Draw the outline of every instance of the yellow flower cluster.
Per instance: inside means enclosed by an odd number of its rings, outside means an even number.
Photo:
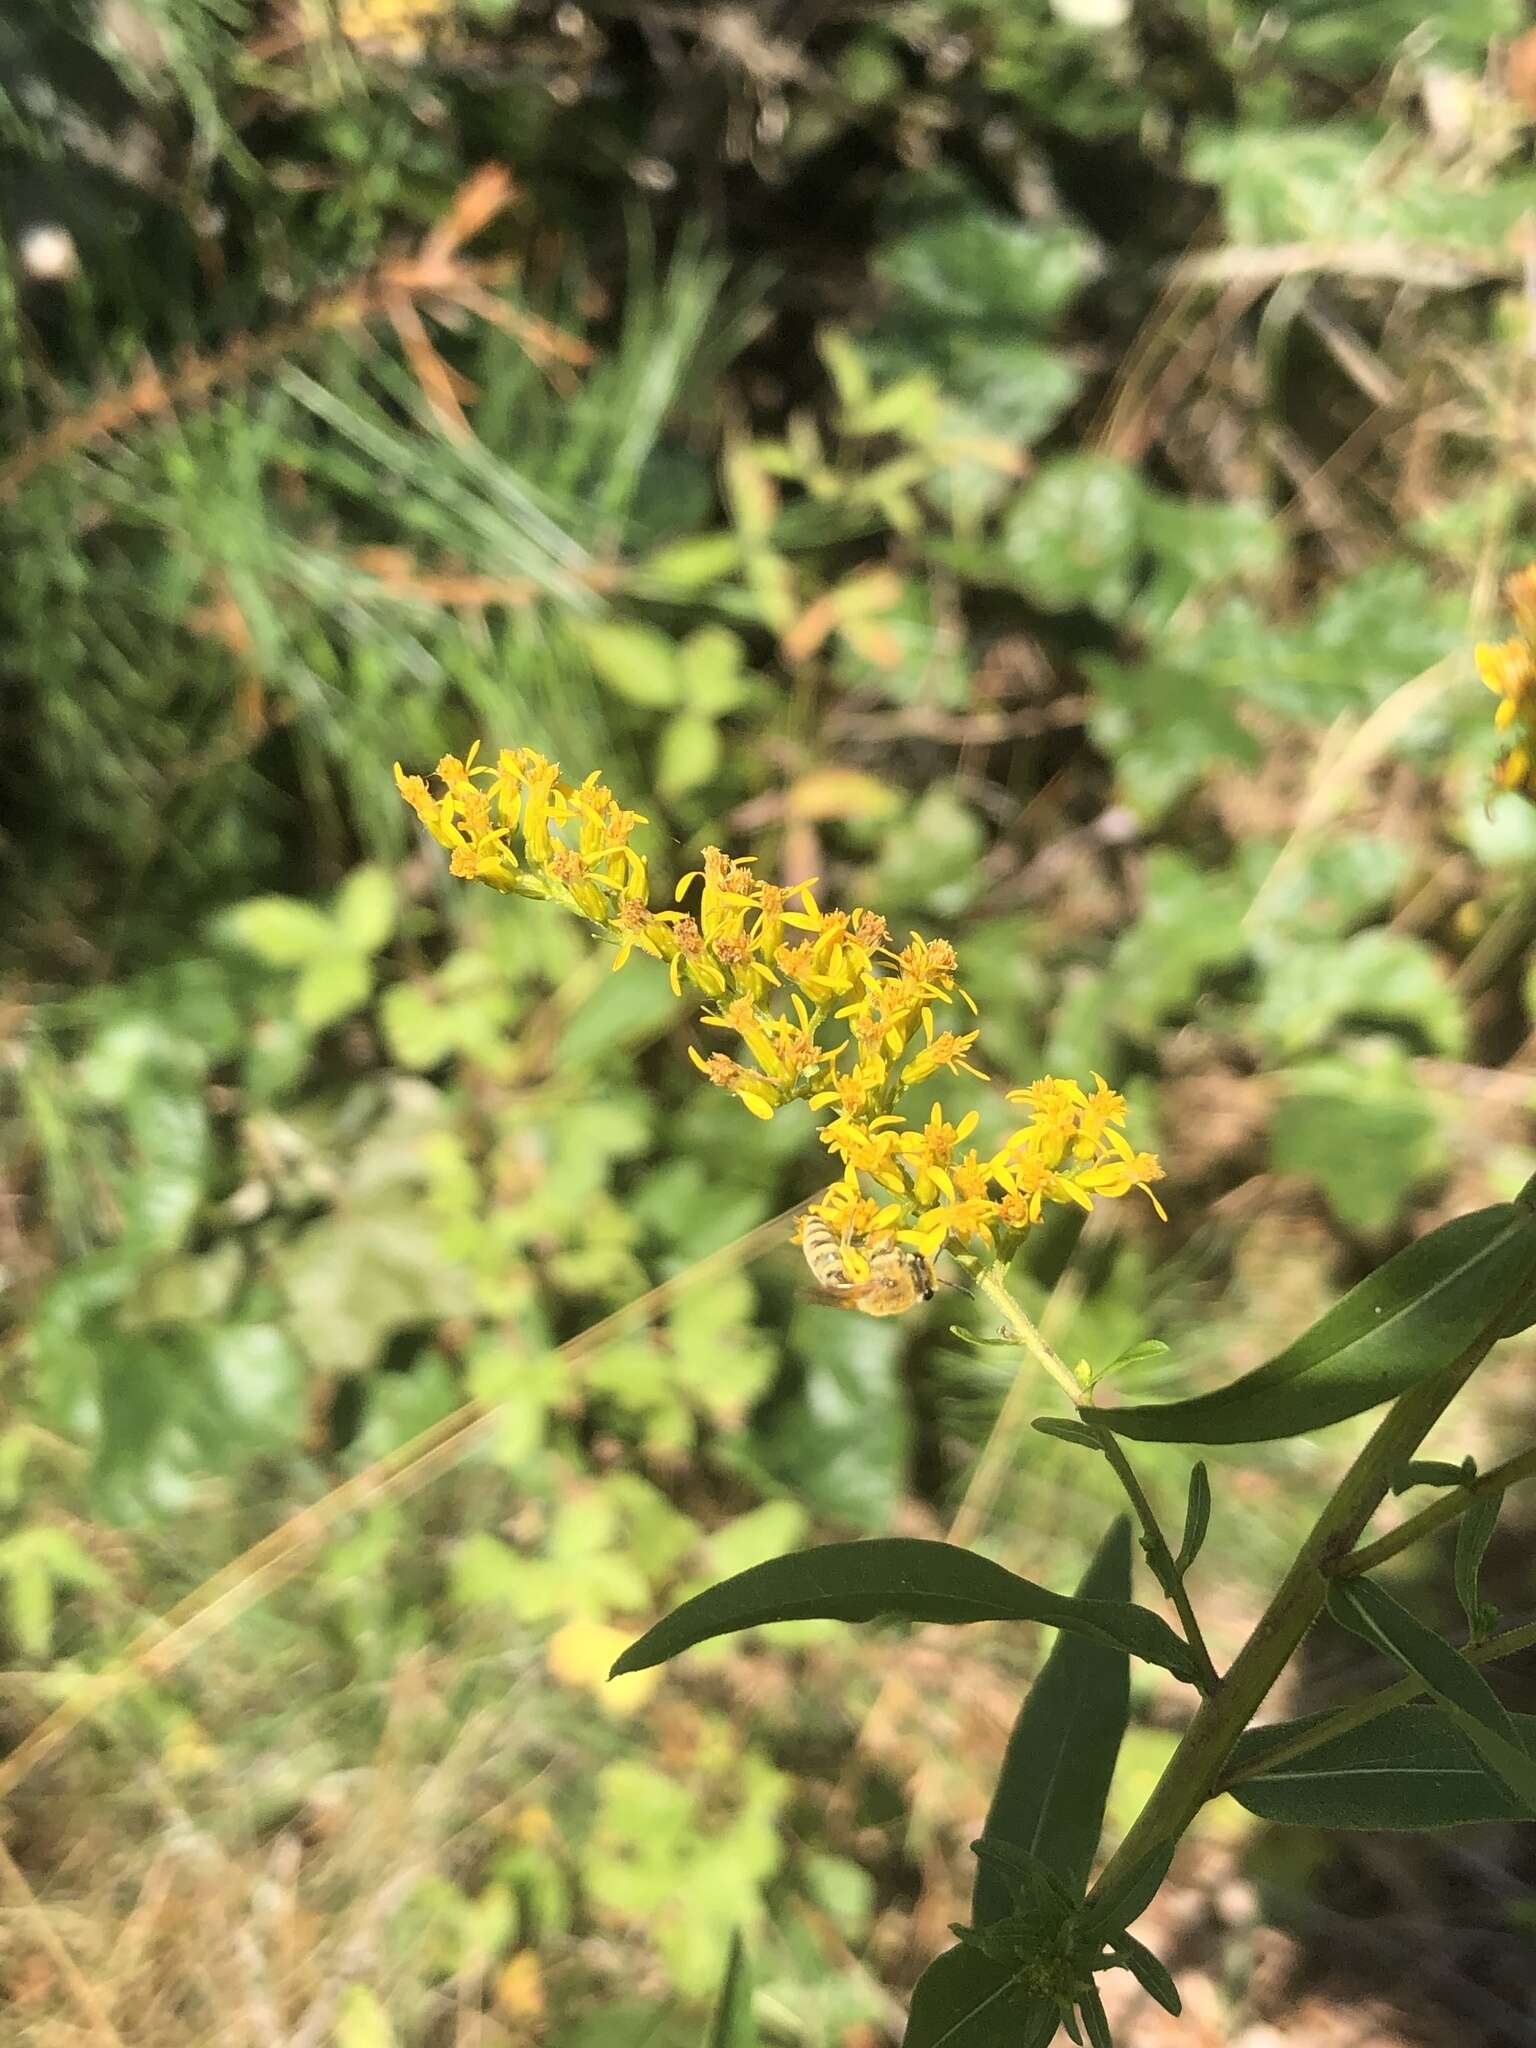
[[[651,909],[646,864],[628,843],[640,816],[622,808],[594,775],[574,785],[545,757],[527,748],[501,751],[495,765],[445,756],[435,771],[441,794],[395,765],[396,785],[433,837],[450,852],[451,873],[498,889],[560,901],[618,945],[617,969],[638,950],[667,965],[675,994],[690,988],[706,1000],[700,1024],[735,1041],[734,1051],[688,1049],[698,1070],[763,1120],[796,1100],[823,1114],[821,1139],[842,1174],[812,1208],[857,1255],[902,1242],[933,1258],[939,1250],[1007,1256],[1050,1202],[1091,1209],[1096,1199],[1145,1190],[1162,1175],[1156,1156],[1134,1151],[1124,1135],[1125,1100],[1096,1075],[1091,1094],[1072,1080],[1045,1078],[1007,1098],[1027,1105],[1030,1117],[988,1158],[966,1144],[979,1122],[974,1110],[951,1124],[937,1104],[921,1126],[910,1126],[896,1107],[906,1090],[943,1071],[984,1076],[969,1058],[979,1033],[937,1027],[938,1007],[975,1006],[959,984],[953,946],[914,933],[898,948],[878,913],[820,908],[810,882],[787,888],[756,878],[750,861],[705,848],[702,867],[678,883],[678,904],[698,886],[695,908]]]
[[[1498,788],[1518,792],[1536,800],[1536,563],[1510,577],[1504,588],[1518,627],[1516,635],[1500,643],[1483,643],[1474,650],[1479,677],[1501,699],[1494,719],[1499,732],[1513,732],[1513,742],[1495,765],[1494,780]]]

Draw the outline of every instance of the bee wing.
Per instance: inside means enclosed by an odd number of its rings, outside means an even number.
[[[797,1299],[810,1305],[845,1312],[857,1312],[858,1302],[856,1297],[816,1288],[796,1288],[795,1293]]]

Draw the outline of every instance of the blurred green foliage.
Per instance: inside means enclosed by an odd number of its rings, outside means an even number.
[[[846,1756],[872,1687],[814,1625],[772,1653],[725,1647],[641,1707],[545,1669],[560,1630],[622,1624],[810,1535],[944,1527],[1005,1384],[942,1333],[979,1315],[957,1294],[919,1330],[798,1305],[784,1256],[747,1264],[726,1249],[820,1185],[806,1126],[757,1124],[695,1080],[664,977],[610,965],[554,916],[451,886],[389,781],[471,741],[537,744],[651,816],[648,857],[670,879],[711,839],[957,941],[988,1023],[977,1109],[1046,1066],[1121,1079],[1170,1166],[1173,1225],[1082,1248],[1058,1342],[1102,1359],[1156,1330],[1174,1351],[1134,1369],[1139,1393],[1213,1382],[1253,1291],[1216,1198],[1246,1189],[1325,1234],[1263,1286],[1280,1339],[1433,1206],[1524,1177],[1523,1083],[1498,1071],[1529,1029],[1530,821],[1483,798],[1494,743],[1467,656],[1475,601],[1536,543],[1520,428],[1531,393],[1516,225],[1532,205],[1531,111],[1487,54],[1515,7],[1204,7],[940,0],[827,12],[807,45],[744,9],[682,17],[440,0],[407,31],[381,1],[49,0],[0,24],[5,702],[0,777],[7,870],[0,1255],[16,1312],[0,1368],[0,1630],[41,1711],[243,1544],[474,1401],[496,1422],[429,1496],[373,1503],[190,1678],[106,1719],[101,1751],[170,1770],[190,1803],[248,1772],[247,1810],[218,1824],[235,1863],[316,1791],[409,1754],[439,1838],[401,1849],[388,1968],[363,1941],[337,2039],[427,2041],[445,1982],[527,2038],[500,1971],[530,1948],[551,2043],[696,2041],[733,1929],[753,1939],[756,2014],[774,2041],[882,2041],[916,1968],[901,1939],[924,1855],[974,1825],[963,1783],[902,1842]],[[1054,1445],[1029,1439],[1005,1503],[1039,1575],[1069,1582],[1098,1523]],[[493,1717],[501,1761],[466,1764],[430,1707],[388,1704],[416,1658],[465,1730]],[[558,1347],[669,1280],[677,1293],[571,1357]],[[34,1848],[43,1883],[82,1825],[66,1796]],[[197,2038],[169,1960],[153,2039]],[[1025,1288],[1054,1288],[1073,1246],[1045,1233]]]

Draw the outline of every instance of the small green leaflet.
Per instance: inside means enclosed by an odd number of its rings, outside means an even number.
[[[664,1618],[619,1657],[610,1675],[649,1668],[705,1640],[776,1621],[822,1618],[861,1622],[884,1618],[959,1624],[987,1620],[1030,1621],[1075,1632],[1129,1651],[1190,1681],[1193,1667],[1186,1646],[1165,1621],[1147,1609],[1121,1602],[1076,1599],[1056,1595],[979,1554],[941,1542],[900,1537],[822,1545],[765,1562],[705,1590]]]
[[[715,2007],[704,2039],[703,2048],[758,2048],[758,2037],[751,2012],[752,1994],[751,1975],[741,1937],[738,1931],[733,1935],[717,1993]]]
[[[1175,1573],[1181,1579],[1198,1557],[1208,1531],[1212,1503],[1208,1472],[1204,1462],[1196,1460],[1189,1477],[1185,1522],[1180,1548],[1174,1562]]]
[[[1243,1443],[1293,1436],[1330,1425],[1388,1400],[1446,1368],[1470,1346],[1499,1332],[1536,1277],[1536,1214],[1516,1204],[1500,1204],[1451,1221],[1409,1246],[1361,1283],[1285,1351],[1224,1388],[1180,1402],[1099,1410],[1100,1418],[1118,1433],[1135,1439],[1192,1443]]]
[[[1420,1704],[1401,1706],[1277,1766],[1227,1786],[1233,1797],[1250,1812],[1275,1823],[1336,1829],[1413,1830],[1527,1817],[1519,1799],[1483,1762],[1475,1747],[1442,1708]],[[1266,1752],[1277,1749],[1330,1718],[1324,1714],[1248,1730],[1237,1743],[1229,1769],[1255,1770]],[[1512,1716],[1522,1748],[1536,1755],[1536,1715]]]
[[[1454,1584],[1467,1619],[1470,1639],[1475,1642],[1488,1634],[1499,1616],[1497,1608],[1481,1600],[1479,1586],[1482,1563],[1499,1517],[1503,1496],[1493,1493],[1476,1498],[1462,1516],[1458,1526],[1454,1560]]]
[[[1515,1724],[1477,1668],[1458,1651],[1420,1623],[1374,1580],[1333,1581],[1328,1594],[1328,1608],[1335,1618],[1377,1646],[1420,1679],[1452,1717],[1488,1765],[1514,1793],[1529,1816],[1536,1817],[1536,1765],[1521,1744]]]
[[[1135,1937],[1125,1932],[1112,1945],[1115,1953],[1126,1968],[1130,1970],[1145,1991],[1170,2015],[1178,2017],[1182,2010],[1182,2000],[1172,1977],[1160,1960]]]
[[[1125,1652],[1084,1637],[1062,1633],[1031,1686],[1014,1724],[983,1832],[983,1843],[1008,1845],[1040,1859],[1076,1900],[1083,1894],[1098,1844],[1109,1788],[1129,1712],[1129,1658]],[[1087,1601],[1128,1601],[1132,1584],[1130,1524],[1122,1517],[1111,1527],[1079,1587],[1077,1598]],[[1005,1916],[1011,1907],[1005,1875],[984,1859],[978,1863],[972,1906],[973,1923],[980,1929]]]

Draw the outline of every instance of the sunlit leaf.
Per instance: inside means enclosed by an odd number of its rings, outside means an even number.
[[[1449,1366],[1469,1345],[1499,1329],[1499,1305],[1511,1303],[1536,1277],[1536,1217],[1513,1204],[1501,1204],[1452,1220],[1409,1246],[1367,1278],[1287,1349],[1243,1377],[1209,1394],[1163,1405],[1100,1409],[1100,1418],[1118,1433],[1143,1440],[1194,1443],[1243,1443],[1294,1435],[1327,1426],[1390,1399]]]
[[[1441,1708],[1427,1705],[1405,1705],[1231,1786],[1232,1796],[1252,1813],[1276,1823],[1324,1828],[1414,1830],[1525,1817],[1523,1803],[1485,1764],[1474,1745]],[[1239,1739],[1229,1768],[1253,1769],[1268,1751],[1275,1750],[1329,1719],[1327,1712],[1249,1730]],[[1536,1756],[1536,1715],[1512,1716],[1523,1748]]]
[[[982,1555],[948,1544],[904,1537],[822,1545],[760,1565],[695,1596],[651,1629],[616,1662],[613,1675],[650,1667],[710,1638],[776,1621],[822,1618],[854,1622],[887,1619],[961,1624],[985,1620],[1028,1621],[1082,1633],[1188,1677],[1191,1668],[1188,1651],[1172,1629],[1150,1610],[1114,1601],[1076,1599],[1052,1594]]]

